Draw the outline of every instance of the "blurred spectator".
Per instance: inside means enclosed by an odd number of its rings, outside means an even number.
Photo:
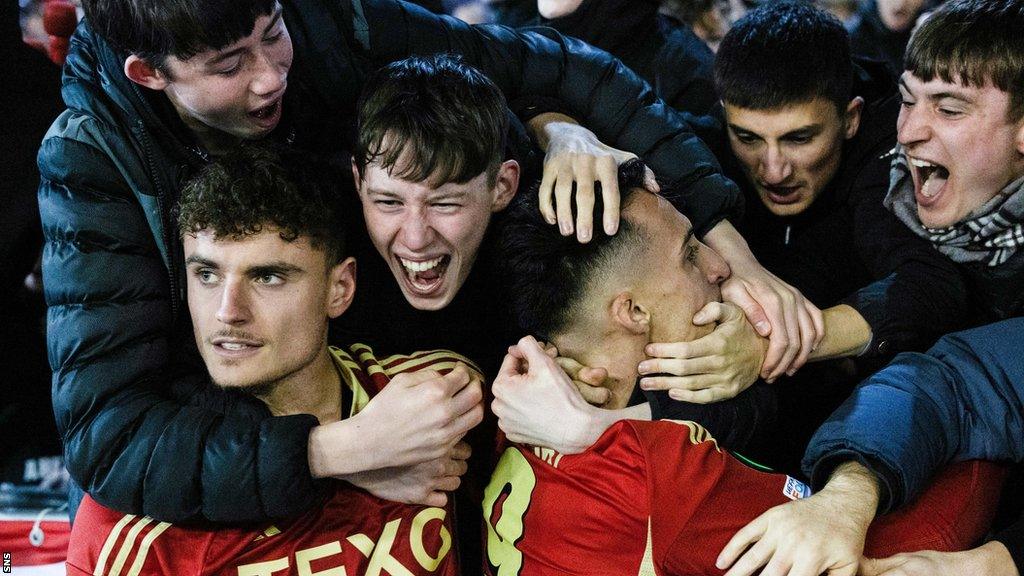
[[[892,72],[897,76],[903,71],[903,59],[906,47],[917,19],[929,6],[928,0],[865,0],[850,26],[851,46],[854,54],[884,61],[888,63]]]
[[[564,34],[579,38],[616,56],[653,86],[660,97],[676,109],[697,114],[704,114],[717,103],[712,77],[713,53],[689,27],[676,19],[659,13],[659,0],[506,0],[495,4],[496,14],[499,23],[512,26],[542,25],[551,27]]]
[[[469,24],[482,24],[493,23],[495,20],[495,15],[490,5],[490,3],[484,0],[444,0],[444,4],[445,12]]]
[[[843,23],[849,29],[855,21],[857,16],[857,12],[862,3],[857,0],[816,0],[815,4],[820,8],[829,12]]]
[[[734,22],[741,18],[751,9],[757,6],[759,0],[662,0],[661,5],[661,12],[677,19],[690,26],[695,34],[705,42],[713,51],[717,51],[718,44]]]
[[[51,457],[62,453],[50,404],[50,374],[47,362],[43,329],[45,310],[38,276],[33,274],[42,245],[42,238],[36,194],[39,178],[35,156],[47,127],[63,108],[59,95],[60,83],[59,69],[23,42],[17,2],[2,2],[0,8],[0,76],[8,80],[2,93],[3,109],[14,111],[5,118],[0,136],[5,177],[0,181],[0,337],[0,363],[5,373],[0,383],[0,483],[38,486],[50,483],[53,475],[42,471],[53,469]]]

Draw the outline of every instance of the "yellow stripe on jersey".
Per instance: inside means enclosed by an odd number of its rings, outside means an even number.
[[[107,561],[112,550],[122,531],[127,524],[137,517],[129,514],[123,517],[115,525],[108,536],[102,548],[93,573],[96,576],[103,576],[106,566]]]
[[[135,545],[135,542],[139,534],[146,526],[152,522],[152,518],[148,517],[144,517],[135,523],[129,531],[123,543],[107,576],[119,576],[129,554]]]
[[[657,572],[655,568],[653,557],[652,533],[650,516],[648,519],[647,536],[646,544],[644,554],[641,560],[638,572],[638,576],[657,576]]]
[[[710,441],[718,452],[722,451],[718,445],[716,439],[701,425],[693,421],[679,420],[662,420],[665,422],[670,422],[685,426],[689,429],[689,440],[691,444],[696,445],[705,442]]]
[[[453,369],[458,362],[462,362],[475,371],[481,373],[480,369],[469,359],[456,353],[445,350],[435,350],[437,351],[420,352],[410,355],[395,355],[387,357],[379,363],[387,367],[385,372],[389,377],[406,371],[410,368],[423,364],[430,363],[429,369],[438,370]]]
[[[381,374],[389,378],[419,365],[428,364],[429,369],[441,371],[453,369],[459,361],[478,373],[482,374],[476,364],[464,356],[445,350],[439,350],[415,352],[411,355],[392,355],[378,360],[369,346],[359,343],[348,345],[348,350],[332,346],[329,350],[341,374],[342,380],[349,386],[353,393],[353,403],[349,416],[354,415],[364,408],[371,398],[356,375],[360,373],[370,376]],[[354,353],[359,360],[352,359]]]
[[[105,541],[93,572],[94,576],[119,576],[135,545],[137,538],[144,528],[153,522],[153,518],[147,517],[138,518],[134,515],[125,515],[115,525]],[[141,572],[153,542],[172,524],[165,522],[159,522],[142,540],[134,559],[125,576],[138,576]],[[117,552],[117,554],[108,572],[106,566],[115,545],[125,527],[134,522]]]
[[[330,346],[329,350],[340,372],[342,382],[349,387],[353,394],[353,399],[351,408],[347,417],[353,416],[363,409],[370,400],[369,395],[363,387],[355,375],[356,372],[363,372],[362,366],[353,360],[347,351],[336,347]],[[350,347],[355,352],[357,344]],[[368,347],[358,345],[364,348],[369,351]]]
[[[144,538],[134,561],[126,576],[138,576],[141,572],[151,546],[154,540],[168,528],[172,524],[165,522],[161,522],[155,526]]]

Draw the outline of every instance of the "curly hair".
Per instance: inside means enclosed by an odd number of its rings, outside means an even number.
[[[335,169],[297,152],[255,144],[246,144],[208,165],[183,188],[178,207],[178,229],[182,236],[212,229],[216,238],[239,239],[262,232],[265,226],[275,227],[284,241],[291,242],[302,236],[308,237],[312,246],[325,251],[331,263],[340,262],[345,256],[344,224],[339,204],[342,198],[337,183],[349,181]]]

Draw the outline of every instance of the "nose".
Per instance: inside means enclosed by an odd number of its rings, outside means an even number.
[[[792,173],[792,166],[788,159],[779,146],[775,145],[770,145],[765,147],[765,151],[760,161],[760,178],[765,184],[775,185],[783,183]]]
[[[244,324],[249,318],[248,298],[244,288],[241,282],[229,282],[224,285],[216,315],[217,320],[225,324],[234,325]]]
[[[702,244],[698,256],[698,265],[700,269],[705,275],[709,283],[717,285],[723,282],[731,276],[731,269],[728,263],[713,249],[706,245]]]
[[[927,140],[930,136],[931,132],[928,124],[923,117],[925,112],[920,105],[911,106],[903,105],[898,116],[897,127],[897,138],[899,143],[904,146],[910,146]]]
[[[258,68],[251,84],[251,88],[254,93],[261,96],[266,96],[274,94],[280,91],[285,85],[289,68],[290,67],[277,62],[272,51],[266,50],[262,50],[257,57],[257,64]]]
[[[431,223],[428,215],[423,210],[409,210],[402,224],[400,240],[407,249],[414,251],[423,250],[430,246],[435,240],[436,233]]]

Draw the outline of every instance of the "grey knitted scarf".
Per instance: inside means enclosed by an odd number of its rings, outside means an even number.
[[[997,266],[1007,261],[1024,243],[1024,177],[1016,179],[995,196],[964,219],[946,228],[929,228],[922,224],[918,216],[914,193],[914,187],[908,163],[901,147],[897,146],[890,154],[894,156],[891,167],[889,191],[883,204],[915,233],[929,241],[941,252],[958,263],[981,262],[988,266]]]

